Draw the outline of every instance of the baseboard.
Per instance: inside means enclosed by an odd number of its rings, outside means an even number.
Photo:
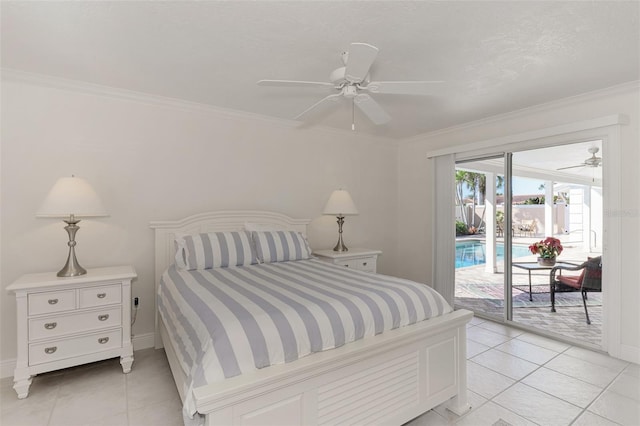
[[[155,333],[151,332],[152,333],[141,334],[132,336],[132,343],[135,351],[149,348],[153,348],[155,345]],[[7,360],[0,361],[0,378],[12,377],[16,366],[16,358]]]
[[[8,360],[0,361],[0,378],[13,377],[14,372],[16,365],[17,360],[15,358]]]
[[[153,348],[155,345],[155,332],[150,332],[152,333],[138,334],[132,336],[132,343],[135,351],[149,348]]]
[[[620,358],[626,361],[635,363],[640,365],[640,348],[633,346],[621,344],[619,347],[620,354]]]

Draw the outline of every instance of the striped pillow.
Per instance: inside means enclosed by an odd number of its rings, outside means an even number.
[[[311,256],[311,250],[305,237],[300,232],[292,231],[253,231],[252,235],[256,248],[258,260],[264,263],[309,259]]]
[[[177,247],[176,258],[176,265],[180,268],[188,270],[247,265],[256,264],[257,259],[250,233],[245,231],[227,232],[204,233],[193,235],[181,235],[176,238]]]

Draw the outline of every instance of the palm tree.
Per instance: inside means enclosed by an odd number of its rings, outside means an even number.
[[[476,205],[483,204],[486,194],[486,175],[482,173],[478,173],[461,170],[456,170],[456,197],[459,205],[463,206],[463,186],[472,191],[472,202],[473,220],[475,220]],[[499,175],[498,174],[496,188],[498,189],[502,188],[504,184],[504,177]],[[465,208],[462,208],[462,213],[463,221],[469,226],[469,220],[466,216]],[[485,219],[481,219],[480,227]],[[475,225],[475,223],[471,223],[470,225]]]
[[[477,173],[472,172],[468,172],[468,180],[467,185],[470,190],[472,190],[473,201],[472,202],[472,221],[471,225],[475,227],[476,205],[480,203],[476,201],[479,192],[480,186],[481,177],[484,177],[484,175]]]
[[[486,174],[479,174],[480,177],[478,183],[478,187],[479,195],[478,204],[484,204],[486,193]],[[504,184],[504,177],[500,175],[496,175],[496,189],[501,189]]]
[[[486,192],[486,174],[479,174],[478,186],[478,190],[479,196],[478,204],[485,204]],[[501,189],[504,184],[504,177],[500,175],[496,175],[496,189]],[[485,216],[486,208],[484,209],[483,214],[480,222],[479,227],[482,227],[485,220]],[[475,216],[475,209],[474,211],[474,218]]]
[[[468,182],[468,172],[461,170],[456,170],[455,180],[456,184],[456,197],[457,203],[461,208],[462,221],[468,225],[468,221],[466,215],[466,209],[464,208],[464,204],[463,185]]]
[[[458,203],[462,208],[462,217],[464,222],[469,226],[474,226],[474,223],[469,223],[470,218],[467,217],[465,208],[464,207],[464,199],[463,188],[465,185],[468,190],[472,191],[472,204],[473,218],[475,218],[476,202],[479,184],[480,176],[485,176],[480,174],[463,170],[456,170],[456,196]]]

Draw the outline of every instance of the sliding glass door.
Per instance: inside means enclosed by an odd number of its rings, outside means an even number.
[[[552,312],[550,282],[552,265],[539,265],[539,254],[531,251],[530,246],[550,238],[564,248],[557,260],[558,265],[579,265],[588,259],[602,254],[602,159],[596,155],[601,149],[601,141],[588,141],[579,143],[525,150],[459,160],[455,164],[455,216],[456,222],[455,305],[472,310],[478,315],[501,321],[512,321],[559,337],[578,338],[584,342],[600,345],[602,336],[602,293],[589,293],[585,301],[579,291],[554,294],[556,312]],[[590,313],[591,325],[586,322],[586,310]],[[573,273],[579,279],[580,271]]]
[[[552,297],[550,284],[553,266],[572,267],[583,264],[588,258],[595,258],[602,255],[603,203],[602,178],[602,158],[596,154],[601,151],[601,140],[585,142],[514,152],[512,163],[513,172],[512,219],[513,232],[512,247],[513,258],[510,274],[513,288],[511,318],[514,322],[557,336],[599,346],[602,341],[602,292],[590,292],[584,301],[579,289],[582,270],[570,270],[556,271],[554,277],[564,274],[564,280],[574,280],[578,288],[566,287],[556,289],[573,291],[555,291]],[[537,260],[549,250],[532,253],[529,246],[538,246],[547,240],[550,246],[562,247],[551,251],[558,256],[549,265]],[[591,323],[585,319],[588,311]]]
[[[502,321],[506,313],[504,273],[505,255],[504,227],[505,223],[504,200],[505,196],[504,159],[500,154],[492,156],[456,162],[455,178],[456,188],[456,201],[455,298],[456,305],[472,310],[482,315]]]

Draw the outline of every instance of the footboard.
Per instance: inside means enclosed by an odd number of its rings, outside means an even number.
[[[164,346],[181,398],[195,404],[196,411],[204,416],[207,425],[262,425],[382,424],[397,425],[404,423],[446,401],[451,410],[459,414],[469,409],[466,391],[466,325],[472,317],[472,312],[462,310],[356,341],[335,349],[313,354],[283,365],[277,365],[190,390],[174,347],[156,307],[156,347]],[[249,222],[305,232],[308,220],[293,219],[279,213],[251,211],[204,212],[178,221],[155,222],[150,225],[155,229],[155,269],[156,295],[162,274],[171,265],[175,252],[175,234],[240,230]]]
[[[466,323],[473,317],[469,311],[460,310],[447,315],[347,345],[343,347],[304,358],[289,364],[273,366],[255,373],[230,379],[218,384],[208,385],[194,390],[198,412],[205,415],[207,425],[297,425],[380,424],[399,425],[448,400],[451,411],[461,413],[470,408],[466,396]]]

